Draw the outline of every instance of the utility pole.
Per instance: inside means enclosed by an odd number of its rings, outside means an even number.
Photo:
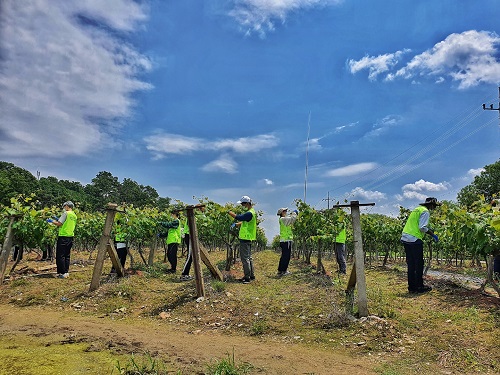
[[[330,209],[330,200],[331,200],[329,196],[329,190],[327,193],[327,197],[326,199],[322,199],[322,201],[327,201],[327,209]]]
[[[499,119],[500,117],[500,87],[498,88],[499,92],[499,103],[497,108],[494,108],[494,105],[492,104],[491,103],[489,107],[486,107],[486,104],[483,104],[482,106],[483,110],[492,110],[499,111]]]

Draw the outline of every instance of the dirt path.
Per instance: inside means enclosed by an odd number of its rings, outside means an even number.
[[[54,338],[63,336],[70,341],[87,342],[93,346],[95,350],[114,349],[127,353],[142,353],[146,351],[153,354],[166,355],[183,374],[203,373],[209,360],[225,358],[234,351],[236,363],[247,362],[255,366],[252,373],[275,374],[376,374],[372,369],[376,364],[369,358],[354,358],[322,349],[312,348],[296,343],[288,343],[277,341],[262,340],[252,337],[230,336],[222,335],[216,332],[187,332],[184,328],[178,329],[164,322],[145,319],[140,321],[112,320],[108,317],[101,318],[85,316],[74,313],[44,310],[39,308],[19,308],[11,306],[0,305],[0,335],[6,334],[42,337],[48,342],[54,342]]]

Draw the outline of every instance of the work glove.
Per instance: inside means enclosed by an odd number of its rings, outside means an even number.
[[[46,219],[47,224],[48,223],[52,223],[53,221],[53,220],[49,218],[50,219]]]
[[[230,227],[230,229],[234,229],[236,227],[236,223],[232,223]]]
[[[438,242],[439,240],[438,236],[436,234],[432,234],[431,236],[435,242]]]
[[[299,211],[298,213],[298,210],[294,210],[293,212],[298,215]]]
[[[50,217],[56,221],[60,220],[59,219],[59,217],[58,217],[54,215]]]

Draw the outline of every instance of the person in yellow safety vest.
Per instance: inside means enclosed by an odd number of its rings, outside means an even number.
[[[500,208],[498,203],[498,199],[493,199],[491,203],[491,206],[494,213],[494,217],[491,224],[497,231],[498,232],[500,232]],[[494,254],[493,269],[493,278],[499,281],[500,281],[500,249],[496,249],[496,253]]]
[[[346,236],[346,230],[344,226],[336,236],[334,246],[336,257],[337,262],[339,269],[339,273],[345,275],[347,267],[346,262],[346,252],[345,248]]]
[[[251,249],[252,241],[256,241],[257,216],[253,206],[252,201],[249,196],[244,196],[236,203],[242,205],[246,212],[238,215],[231,210],[227,213],[237,221],[237,222],[232,225],[239,227],[240,251],[240,256],[242,263],[244,273],[244,277],[239,280],[241,282],[247,284],[252,280],[255,280],[253,261],[251,254]]]
[[[289,208],[286,207],[278,209],[277,214],[279,216],[280,236],[280,242],[281,254],[278,266],[278,270],[277,277],[281,277],[290,274],[288,268],[291,256],[292,247],[293,241],[293,225],[297,219],[298,211],[294,210],[290,215],[287,215],[288,209]]]
[[[429,210],[433,210],[441,204],[433,197],[428,197],[425,201],[412,211],[404,227],[401,239],[405,250],[408,273],[408,290],[410,294],[425,293],[431,291],[432,287],[423,284],[423,270],[424,266],[423,249],[423,238],[425,234],[429,234],[438,243],[438,236],[428,227],[430,216]]]
[[[54,216],[50,219],[47,219],[48,222],[59,227],[56,249],[57,278],[69,278],[70,253],[73,243],[75,229],[77,221],[77,215],[73,212],[74,204],[70,201],[66,201],[63,205],[64,210],[61,216],[58,218]]]
[[[120,218],[116,222],[114,229],[115,233],[114,244],[115,248],[122,267],[125,268],[126,259],[128,252],[127,234],[125,230],[124,223]],[[113,266],[110,273],[117,273]]]
[[[159,222],[160,225],[167,229],[167,232],[157,235],[162,238],[166,237],[167,251],[167,258],[171,266],[167,273],[176,273],[178,245],[181,243],[181,228],[179,218],[179,211],[173,211],[171,215],[172,220],[168,222]]]

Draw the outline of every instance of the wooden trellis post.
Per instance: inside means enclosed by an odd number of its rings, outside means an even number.
[[[14,215],[9,217],[10,221],[9,222],[3,246],[1,250],[0,259],[0,285],[3,284],[5,273],[6,268],[10,254],[12,246],[13,239],[12,226],[18,215]]]
[[[348,301],[353,301],[354,290],[357,283],[358,299],[358,316],[363,317],[369,316],[368,315],[366,284],[364,261],[364,255],[362,241],[362,235],[360,219],[360,211],[359,207],[364,206],[374,206],[375,203],[360,204],[359,201],[351,201],[350,204],[333,206],[332,208],[336,208],[347,207],[351,208],[351,214],[353,230],[354,250],[355,255],[353,268],[351,272],[346,290],[346,294]]]
[[[108,203],[106,210],[107,214],[104,229],[98,245],[98,251],[94,267],[92,279],[90,286],[90,292],[98,289],[100,284],[100,280],[103,268],[106,253],[108,253],[111,259],[113,266],[119,277],[124,277],[124,271],[114,247],[114,243],[110,235],[113,226],[115,214],[122,211],[117,210],[117,204]]]

